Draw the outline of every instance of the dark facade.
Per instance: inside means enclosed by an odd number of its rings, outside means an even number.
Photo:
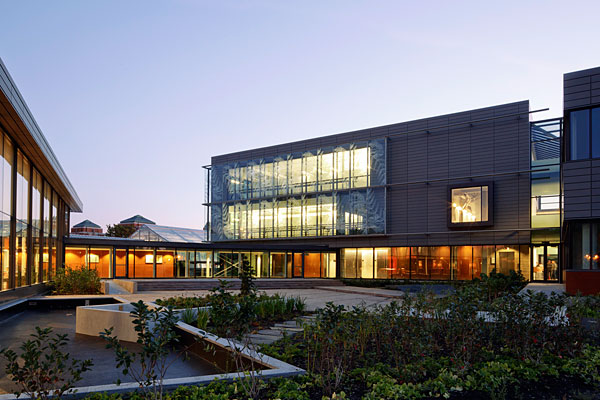
[[[210,168],[210,193],[211,239],[217,244],[232,241],[259,244],[277,243],[289,245],[321,243],[339,251],[338,276],[376,278],[470,279],[482,272],[487,272],[502,261],[505,269],[520,270],[528,278],[532,275],[530,255],[532,232],[530,216],[531,194],[531,169],[529,101],[523,101],[492,107],[340,134],[248,151],[213,157]],[[385,171],[385,177],[366,180],[354,188],[354,150],[370,148],[370,167]],[[346,152],[350,152],[349,173],[341,172],[336,160],[346,160]],[[386,223],[374,227],[369,223],[381,209]],[[473,208],[472,200],[485,198],[485,209]],[[335,212],[325,215],[320,207],[331,203]],[[337,153],[331,173],[330,152]],[[283,171],[288,175],[283,184],[277,182]],[[323,230],[320,224],[323,219],[331,229]],[[351,207],[344,202],[345,196],[351,199]],[[353,226],[352,220],[368,222]],[[278,213],[284,201],[285,213]],[[226,226],[233,226],[234,233],[228,232]],[[466,198],[468,205],[456,204]],[[452,221],[459,209],[459,220]],[[486,212],[484,221],[478,214]],[[457,190],[456,200],[450,196]],[[331,175],[343,177],[331,180]],[[316,221],[310,220],[316,212]]]
[[[598,273],[589,273],[600,269],[600,107],[600,67],[564,74],[564,105],[565,133],[562,158],[562,178],[564,197],[564,221],[563,238],[565,242],[564,263],[569,270],[567,274],[572,284],[578,281],[585,282],[589,292],[590,281],[593,287],[600,288],[600,277]]]

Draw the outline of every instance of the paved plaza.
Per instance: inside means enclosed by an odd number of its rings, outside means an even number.
[[[402,292],[398,291],[375,288],[345,287],[322,287],[324,288],[306,289],[269,289],[260,291],[269,295],[278,294],[285,296],[301,297],[305,300],[308,311],[313,311],[324,306],[328,302],[349,307],[357,306],[363,304],[369,307],[388,304],[394,300],[398,301],[402,297]],[[209,290],[181,291],[145,291],[131,294],[119,288],[119,286],[110,282],[110,294],[131,302],[142,300],[146,302],[153,302],[157,299],[179,296],[204,296],[209,294]]]

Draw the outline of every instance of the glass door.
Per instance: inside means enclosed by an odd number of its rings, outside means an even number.
[[[129,255],[127,249],[115,249],[114,264],[114,275],[113,273],[114,278],[128,278],[128,273]]]
[[[551,281],[558,281],[559,279],[559,245],[546,245],[546,280]]]
[[[532,280],[537,281],[554,282],[558,281],[559,273],[559,249],[558,245],[550,244],[541,244],[543,245],[533,246],[532,253],[532,266],[533,264],[532,273]]]

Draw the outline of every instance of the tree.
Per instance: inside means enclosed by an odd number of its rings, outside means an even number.
[[[256,293],[256,287],[253,276],[254,268],[250,264],[248,260],[246,255],[243,255],[242,260],[242,264],[239,273],[239,277],[241,281],[241,285],[240,292],[241,296],[254,296]]]
[[[113,237],[121,237],[126,238],[131,236],[137,229],[132,225],[127,225],[115,224],[113,225],[107,224],[106,236]]]

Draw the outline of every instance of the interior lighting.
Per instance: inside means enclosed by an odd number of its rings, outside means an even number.
[[[593,260],[598,260],[600,257],[597,253],[595,256],[594,254]]]
[[[585,257],[587,260],[590,260],[591,258],[589,254],[586,254]]]

